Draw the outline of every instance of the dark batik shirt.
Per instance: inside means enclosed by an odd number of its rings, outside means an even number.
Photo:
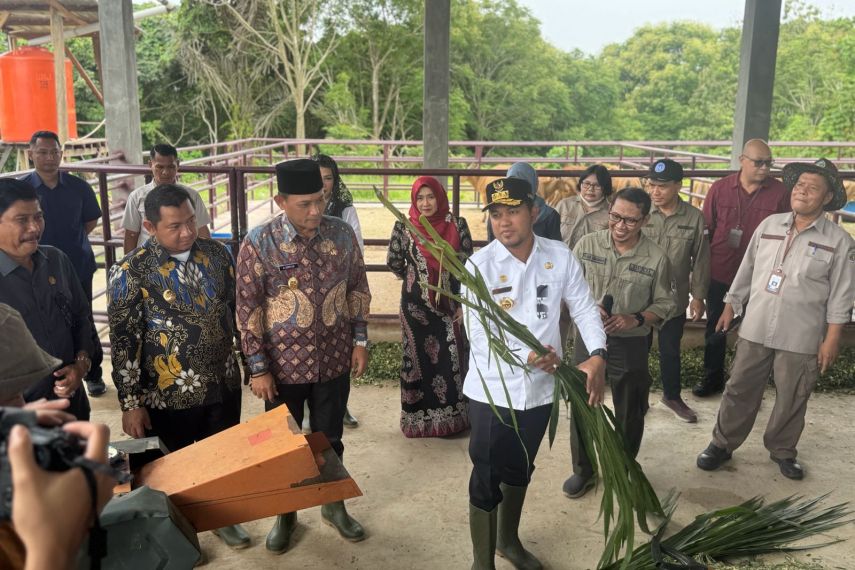
[[[8,305],[19,312],[36,342],[41,348],[67,365],[73,363],[78,352],[84,351],[91,356],[93,352],[92,333],[89,304],[78,278],[67,256],[57,249],[49,246],[40,246],[32,256],[34,265],[32,272],[21,266],[4,252],[0,251],[0,302]],[[48,377],[25,391],[25,399],[30,400],[42,397],[53,399],[53,386],[56,378]]]
[[[122,411],[141,407],[179,410],[215,404],[223,400],[224,390],[240,389],[240,376],[235,353],[234,316],[234,270],[232,258],[226,247],[212,240],[200,238],[195,241],[186,263],[171,256],[153,237],[111,268],[108,292],[113,375]]]
[[[45,228],[40,242],[55,247],[63,251],[68,257],[81,281],[89,281],[96,270],[96,265],[93,251],[84,224],[101,218],[101,211],[91,186],[82,179],[65,172],[60,172],[57,186],[49,189],[35,171],[23,178],[37,190],[45,220]]]
[[[367,340],[367,323],[371,298],[362,254],[353,230],[340,219],[324,216],[315,236],[310,239],[300,236],[284,214],[248,233],[238,256],[237,312],[243,350],[253,374],[270,371],[278,383],[293,384],[324,382],[350,371],[353,340]]]

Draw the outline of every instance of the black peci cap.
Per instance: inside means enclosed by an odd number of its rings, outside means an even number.
[[[323,188],[323,182],[318,163],[310,159],[296,159],[276,164],[277,185],[279,194],[300,195],[306,195],[321,192]]]

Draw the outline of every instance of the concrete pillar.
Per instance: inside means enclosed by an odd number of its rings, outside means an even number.
[[[109,153],[124,152],[126,162],[132,164],[142,164],[142,147],[135,47],[135,39],[132,0],[111,0],[98,3],[100,30],[101,65],[103,72],[103,79],[102,83],[106,123],[105,128]]]
[[[450,68],[450,0],[425,0],[424,39],[424,82],[423,123],[424,167],[429,168],[448,168],[448,144]]]
[[[739,168],[738,158],[746,141],[756,138],[768,140],[769,136],[774,81],[781,12],[782,0],[746,0],[740,55],[740,65],[735,110],[731,162],[733,168]]]
[[[68,112],[66,86],[64,30],[64,23],[62,14],[55,7],[51,6],[49,11],[50,17],[50,23],[51,41],[53,49],[56,106],[57,120],[57,134],[62,146],[68,139]]]

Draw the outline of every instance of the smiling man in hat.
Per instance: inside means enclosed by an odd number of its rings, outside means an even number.
[[[784,183],[792,190],[790,201],[792,213],[772,215],[762,222],[754,233],[735,278],[725,298],[725,307],[716,329],[727,331],[736,315],[743,316],[730,378],[726,385],[711,443],[697,458],[698,468],[711,471],[722,465],[749,435],[760,406],[769,376],[773,372],[777,393],[774,406],[764,435],[764,444],[783,475],[791,479],[803,479],[804,471],[796,459],[796,447],[803,430],[807,402],[820,374],[829,368],[838,356],[843,326],[849,321],[855,295],[855,243],[846,231],[825,216],[825,212],[838,210],[846,203],[846,194],[836,169],[830,161],[821,159],[814,163],[791,163],[783,168]]]
[[[510,349],[527,358],[527,367],[511,367],[490,354],[491,349],[481,321],[471,309],[464,307],[465,322],[471,345],[469,371],[464,382],[464,394],[469,397],[471,430],[469,452],[473,465],[469,484],[470,524],[475,569],[493,569],[496,550],[517,568],[529,570],[543,568],[536,557],[522,547],[518,534],[521,514],[536,455],[548,423],[554,394],[554,375],[562,356],[559,327],[560,307],[565,304],[590,352],[577,366],[586,373],[590,405],[599,405],[603,400],[606,338],[598,307],[592,297],[578,262],[564,243],[534,235],[533,228],[538,215],[528,181],[517,178],[503,178],[487,185],[487,207],[495,240],[473,255],[467,263],[469,270],[481,273],[496,302],[516,320],[529,328],[552,351],[539,357],[512,336],[506,336]],[[519,428],[519,437],[511,427],[510,410],[512,406]],[[465,286],[460,294],[473,298]],[[491,407],[491,400],[502,419],[498,418]]]
[[[312,432],[322,431],[339,457],[343,455],[343,418],[350,387],[350,376],[360,377],[368,364],[367,323],[371,298],[362,253],[354,231],[343,220],[324,215],[323,181],[318,163],[308,159],[297,159],[275,165],[279,193],[274,199],[283,214],[250,231],[243,243],[238,257],[237,310],[243,350],[250,368],[252,393],[265,401],[265,410],[285,404],[299,426],[303,420],[304,402],[308,401]],[[322,519],[337,529],[342,538],[355,542],[365,538],[363,527],[347,513],[343,501],[322,506]],[[266,548],[280,554],[287,550],[296,524],[296,512],[279,515],[267,538]]]

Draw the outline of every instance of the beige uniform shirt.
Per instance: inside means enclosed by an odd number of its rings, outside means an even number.
[[[663,249],[669,257],[676,290],[676,308],[673,317],[686,313],[689,301],[689,293],[696,299],[706,300],[710,277],[710,249],[703,216],[700,210],[679,199],[675,213],[667,217],[654,206],[650,214],[649,222],[643,229],[643,233]]]
[[[613,247],[610,231],[606,229],[582,237],[573,251],[581,263],[592,293],[597,302],[601,302],[606,293],[612,295],[614,301],[612,314],[632,314],[645,311],[653,312],[664,321],[675,311],[675,304],[670,265],[667,255],[662,249],[642,234],[639,241],[633,249],[620,256]],[[644,325],[611,335],[626,337],[645,336],[651,332],[650,325]]]
[[[725,300],[732,305],[737,315],[742,314],[745,303],[750,300],[750,311],[746,311],[743,323],[739,329],[739,336],[769,348],[805,354],[816,354],[826,332],[826,324],[840,324],[848,322],[855,298],[855,243],[846,231],[823,216],[801,232],[792,236],[789,249],[785,255],[793,214],[786,213],[769,216],[758,227],[752,237],[745,255]],[[766,291],[775,268],[780,268],[784,277],[777,294]]]
[[[608,228],[608,201],[604,199],[594,210],[586,213],[580,196],[576,195],[561,200],[555,208],[560,216],[560,228],[562,239],[572,250],[581,237],[590,233]]]

